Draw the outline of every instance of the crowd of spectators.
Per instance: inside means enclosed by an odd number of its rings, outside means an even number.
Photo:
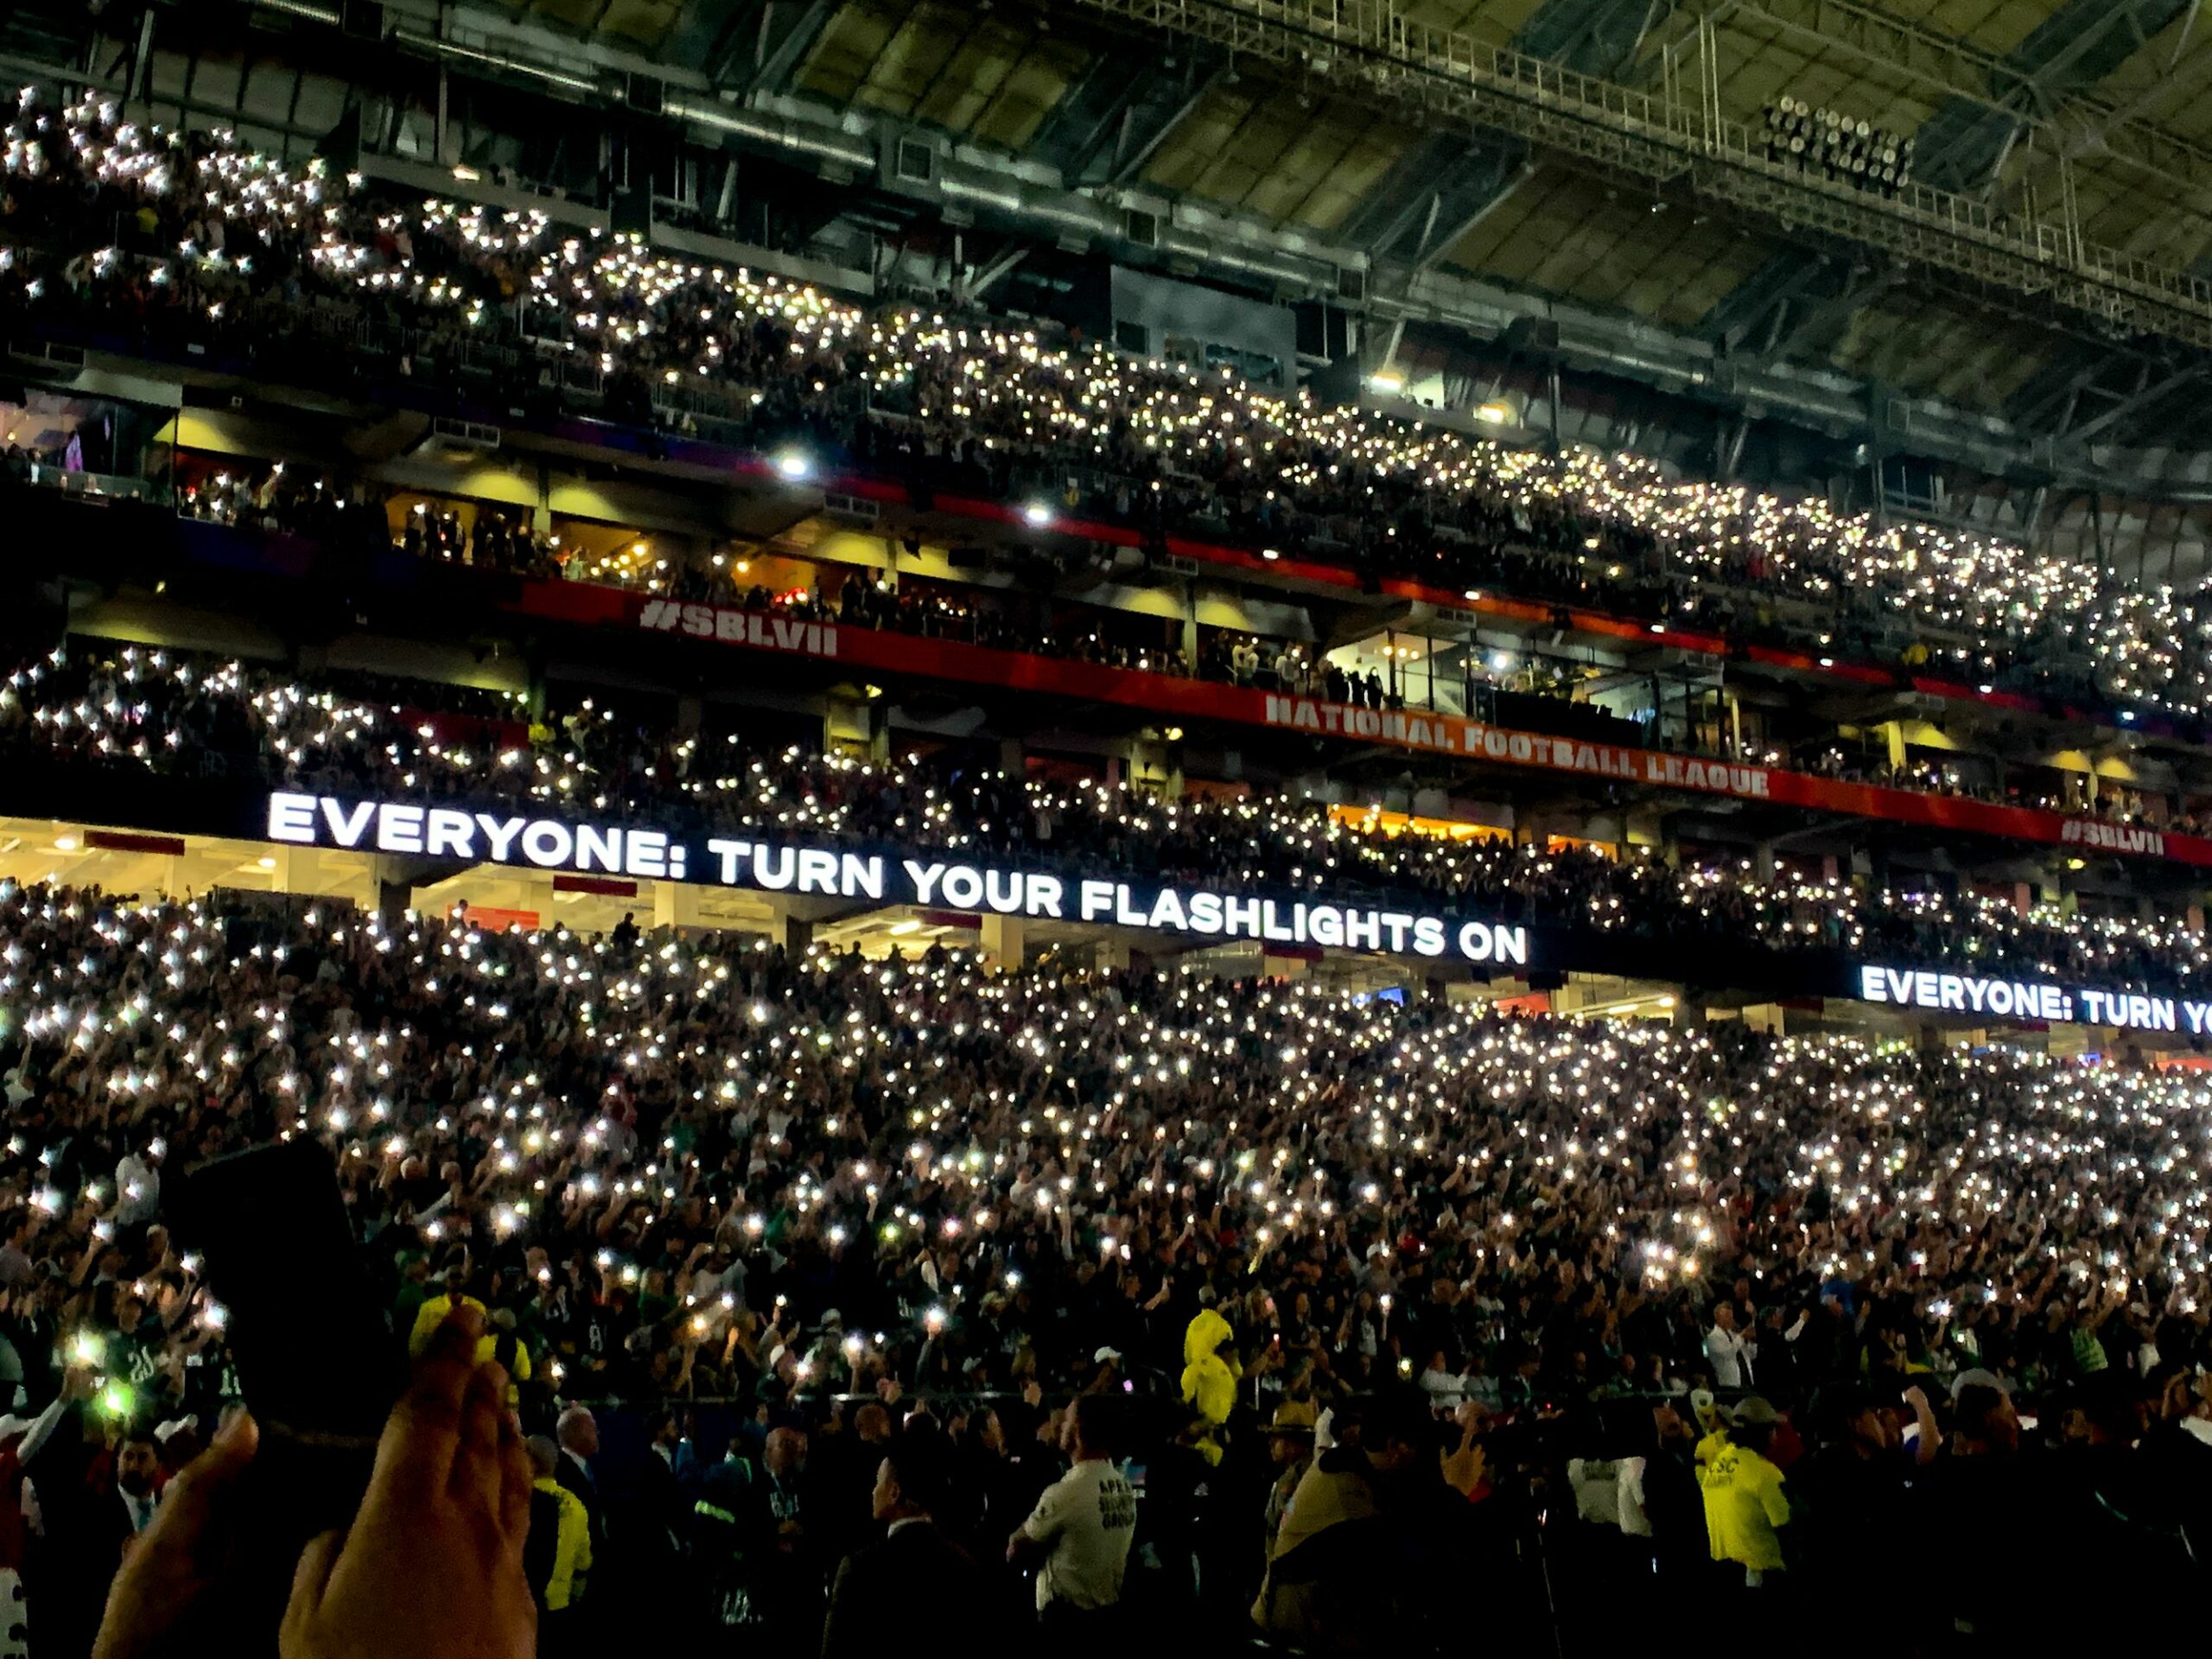
[[[912,1607],[872,1605],[874,1522],[927,1520],[982,1630],[1033,1604],[1093,1638],[1085,1614],[1120,1604],[1190,1633],[1245,1624],[1304,1647],[1424,1653],[1464,1638],[1465,1577],[1482,1574],[1503,1629],[1547,1618],[1525,1548],[1632,1592],[1656,1567],[1691,1620],[1705,1597],[1825,1582],[1882,1526],[1950,1537],[1979,1571],[1916,1576],[1893,1606],[1901,1643],[1956,1617],[2015,1618],[2051,1540],[2092,1534],[2153,1574],[2201,1573],[2199,1451],[2207,1426],[2205,1082],[2035,1054],[1543,1018],[1186,975],[988,974],[957,956],[791,955],[750,936],[479,930],[466,917],[382,918],[334,900],[157,902],[0,884],[0,1021],[10,1136],[0,1154],[0,1357],[18,1412],[0,1433],[27,1478],[22,1548],[34,1643],[89,1625],[118,1551],[238,1394],[221,1305],[168,1234],[162,1198],[178,1166],[286,1132],[327,1144],[396,1333],[419,1351],[462,1311],[512,1382],[524,1433],[543,1438],[528,1560],[553,1651],[653,1618],[705,1636],[722,1629],[845,1653]],[[1575,1510],[1603,1513],[1604,1534],[1565,1537]]]
[[[348,692],[270,671],[130,645],[103,650],[88,642],[21,664],[0,688],[0,743],[21,756],[289,786],[321,792],[498,804],[527,798],[558,810],[710,834],[747,830],[835,843],[918,845],[1081,864],[1172,881],[1396,895],[1519,921],[1631,938],[1812,951],[2099,984],[2153,983],[2196,990],[2207,981],[2207,939],[2183,917],[2146,905],[2136,914],[2100,915],[2048,900],[2023,910],[2014,894],[1779,868],[1764,879],[1751,859],[1669,860],[1660,851],[1395,831],[1384,817],[1288,798],[1160,799],[1141,790],[1012,776],[957,753],[877,764],[794,748],[760,752],[741,741],[620,714],[597,696],[531,716],[513,696],[381,682]]]
[[[785,950],[738,934],[491,931],[456,916],[373,916],[331,899],[154,899],[0,881],[0,1565],[22,1568],[37,1659],[88,1652],[110,1581],[240,1398],[222,1306],[162,1205],[177,1167],[284,1134],[327,1145],[397,1341],[435,1357],[454,1319],[508,1379],[534,1471],[523,1558],[543,1651],[565,1656],[628,1637],[863,1653],[948,1631],[988,1648],[1033,1613],[1071,1655],[1260,1635],[1300,1650],[1414,1653],[1542,1642],[1596,1605],[1631,1606],[1663,1645],[1786,1630],[1818,1652],[1869,1638],[1822,1624],[1819,1600],[1879,1541],[1914,1541],[1875,1640],[2029,1648],[2110,1633],[2100,1599],[2047,1593],[2054,1559],[2092,1583],[2199,1584],[2212,1548],[2206,1084],[2198,1072],[1697,1024],[1579,1022],[1255,982]],[[1969,676],[2070,632],[2118,693],[2196,712],[2204,622],[2192,599],[2110,592],[2080,568],[1929,531],[1888,531],[1591,457],[1535,458],[1007,331],[654,260],[635,245],[436,204],[400,211],[210,138],[184,143],[26,98],[5,152],[6,304],[190,310],[355,292],[486,329],[505,305],[609,374],[740,388],[771,429],[1016,494],[1056,477],[1062,505],[1351,547],[1363,562],[1471,580],[1511,553],[1594,594],[1639,579],[1665,607],[1733,606],[1720,589],[1906,613],[1961,634]],[[1567,925],[2202,988],[2204,939],[2167,917],[2098,918],[1977,894],[1399,833],[1300,801],[1163,800],[915,759],[880,766],[677,732],[587,702],[533,714],[508,696],[296,678],[143,648],[77,649],[22,664],[0,690],[0,744],[12,761],[553,808],[1105,861],[1135,873],[1406,893]],[[422,513],[410,551],[528,571],[561,560],[517,522]],[[191,511],[391,531],[381,505],[224,478]],[[836,613],[868,626],[949,626],[849,587]],[[1198,667],[1248,684],[1283,670],[1233,639]],[[66,238],[104,219],[114,238],[89,252]]]
[[[391,491],[359,479],[348,481],[284,465],[195,461],[177,499],[187,516],[343,544],[362,534],[409,555],[490,569],[583,580],[681,599],[737,604],[747,609],[1213,681],[1375,709],[1436,706],[1477,719],[1497,719],[1496,693],[1506,690],[1577,705],[1573,715],[1618,722],[1608,739],[1644,743],[1651,721],[1624,719],[1577,699],[1577,688],[1600,671],[1534,651],[1522,655],[1469,649],[1443,664],[1346,665],[1303,643],[1220,627],[1204,628],[1195,663],[1160,622],[1107,611],[1073,613],[1058,626],[1010,606],[919,581],[893,587],[864,571],[817,571],[812,585],[779,589],[746,580],[753,563],[743,553],[658,556],[642,542],[614,556],[582,556],[558,535],[534,536],[510,513],[480,504],[414,502],[394,514]],[[2078,783],[2038,787],[2007,781],[1985,762],[1908,759],[1903,765],[1819,739],[1798,744],[1742,738],[1724,725],[1692,722],[1665,747],[1853,782],[2055,810],[2171,832],[2204,834],[2204,819],[2182,801],[2138,788],[2085,791]]]
[[[275,327],[357,339],[364,327],[413,330],[403,367],[521,340],[531,355],[483,372],[595,376],[611,413],[645,423],[713,416],[750,444],[804,443],[829,457],[901,473],[918,494],[965,487],[1142,527],[1226,535],[1463,589],[1507,584],[1542,596],[1793,639],[1824,652],[1866,652],[1967,680],[2113,698],[2195,717],[2204,713],[2212,615],[2200,594],[2124,582],[2061,556],[1921,524],[1886,525],[1735,486],[1676,481],[1634,456],[1517,451],[1430,421],[1407,421],[1262,391],[1226,372],[1127,359],[1093,340],[900,303],[866,309],[778,278],[654,255],[634,236],[569,233],[540,213],[380,200],[316,162],[296,168],[241,148],[226,133],[175,135],[129,123],[108,104],[50,108],[29,91],[6,134],[0,304],[32,318],[251,344]]]

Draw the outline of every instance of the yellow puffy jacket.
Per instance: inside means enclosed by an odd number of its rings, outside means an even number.
[[[1217,1351],[1234,1335],[1230,1325],[1217,1311],[1203,1307],[1187,1327],[1184,1341],[1185,1365],[1181,1379],[1182,1399],[1216,1428],[1226,1422],[1234,1408],[1238,1371]],[[1218,1448],[1215,1448],[1208,1460],[1218,1460]]]

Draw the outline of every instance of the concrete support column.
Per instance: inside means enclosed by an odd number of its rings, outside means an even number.
[[[859,750],[873,760],[883,760],[888,755],[887,715],[880,697],[828,697],[822,702],[823,741],[825,750]]]
[[[697,695],[683,695],[677,697],[675,713],[675,730],[678,736],[695,736],[701,729],[703,715],[702,701]]]
[[[411,906],[412,885],[405,880],[394,880],[379,876],[377,884],[377,909],[387,931],[397,931],[404,928],[406,911]]]
[[[1026,772],[1026,748],[1020,738],[1003,735],[999,742],[999,768],[1007,777],[1020,779]]]
[[[1132,744],[1128,776],[1131,784],[1145,783],[1165,799],[1179,799],[1183,791],[1180,741],[1146,741]]]
[[[2200,934],[2204,931],[2206,925],[2206,913],[2204,905],[2200,901],[2190,904],[2185,910],[2185,924],[2190,930]]]
[[[1302,957],[1278,956],[1263,952],[1262,958],[1262,972],[1263,976],[1286,980],[1296,980],[1306,976],[1310,966],[1309,962]]]
[[[1773,842],[1763,841],[1756,844],[1754,850],[1754,863],[1757,878],[1762,884],[1771,884],[1776,875],[1776,855]]]
[[[1784,1011],[1779,1005],[1769,1004],[1746,1005],[1741,1011],[1741,1018],[1750,1029],[1778,1038],[1784,1035]]]
[[[652,924],[656,928],[701,926],[702,892],[698,887],[671,880],[655,882],[652,891]]]
[[[812,943],[814,926],[812,922],[787,914],[780,918],[781,942],[787,954],[794,957],[803,957]]]
[[[2023,917],[2028,914],[2034,904],[2035,891],[2033,884],[2026,882],[2018,882],[2014,885],[2013,899],[2016,913]]]
[[[980,935],[982,953],[986,966],[1006,972],[1020,969],[1026,958],[1026,921],[1023,918],[990,913],[981,918]]]

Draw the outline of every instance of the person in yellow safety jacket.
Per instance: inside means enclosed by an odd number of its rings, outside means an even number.
[[[444,1289],[441,1294],[427,1299],[419,1308],[408,1339],[410,1357],[419,1359],[427,1350],[432,1337],[448,1318],[464,1307],[474,1307],[480,1316],[486,1313],[483,1302],[466,1294],[467,1269],[457,1266],[448,1268],[444,1276]],[[480,1362],[489,1353],[479,1353]]]
[[[1200,1291],[1201,1309],[1188,1325],[1184,1340],[1185,1366],[1181,1376],[1181,1398],[1207,1425],[1207,1434],[1196,1444],[1209,1465],[1218,1465],[1224,1454],[1217,1433],[1233,1411],[1239,1370],[1232,1359],[1220,1351],[1235,1334],[1228,1322],[1214,1308],[1215,1294],[1210,1285]]]
[[[511,1408],[520,1403],[520,1385],[531,1380],[534,1368],[528,1349],[516,1332],[514,1316],[509,1309],[487,1313],[482,1302],[465,1293],[466,1271],[457,1267],[447,1271],[444,1292],[424,1301],[418,1312],[408,1339],[410,1356],[420,1358],[437,1329],[458,1310],[474,1307],[483,1318],[483,1331],[477,1342],[474,1361],[479,1365],[496,1358],[509,1376],[507,1402]]]
[[[534,1598],[546,1614],[563,1613],[582,1599],[592,1563],[589,1516],[582,1499],[556,1479],[558,1449],[548,1437],[534,1436],[526,1443],[533,1471],[531,1523],[524,1549],[524,1568]]]

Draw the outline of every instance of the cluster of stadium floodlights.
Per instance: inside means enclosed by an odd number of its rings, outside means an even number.
[[[1913,155],[1913,139],[1827,108],[1814,109],[1802,101],[1787,96],[1766,107],[1767,152],[1769,160],[1893,196],[1910,179]]]

